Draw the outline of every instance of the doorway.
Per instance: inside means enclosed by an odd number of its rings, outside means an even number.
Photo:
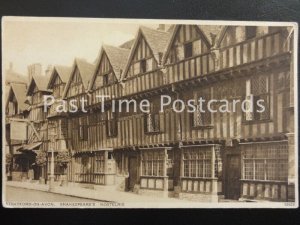
[[[226,189],[225,196],[227,199],[231,199],[238,200],[240,196],[240,188],[241,168],[241,163],[240,154],[228,154],[226,157]]]

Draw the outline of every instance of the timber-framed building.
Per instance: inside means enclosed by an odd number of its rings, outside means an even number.
[[[80,59],[75,59],[71,70],[54,67],[53,72],[46,88],[40,87],[33,78],[28,87],[27,95],[32,97],[30,116],[40,105],[35,100],[34,94],[52,93],[56,98],[65,100],[70,105],[71,100],[85,98],[84,110],[78,101],[79,112],[54,115],[50,113],[41,119],[40,130],[47,123],[47,138],[38,140],[42,146],[52,146],[56,151],[65,150],[72,152],[72,160],[68,166],[68,180],[74,184],[93,187],[104,186],[122,191],[132,191],[138,194],[173,197],[198,201],[219,201],[223,199],[293,201],[295,197],[295,177],[294,110],[293,31],[287,27],[184,25],[172,25],[167,30],[163,24],[157,30],[142,26],[138,29],[135,39],[119,47],[103,45],[94,65]],[[180,98],[186,102],[190,99],[227,100],[231,110],[234,106],[234,101],[249,99],[251,95],[256,100],[264,100],[265,111],[261,113],[244,113],[239,106],[235,112],[202,112],[196,103],[196,111],[192,113],[185,111],[178,113],[168,107],[160,113],[160,98],[162,94],[171,96],[172,102]],[[150,103],[150,113],[134,112],[133,106],[129,104],[129,112],[122,108],[112,112],[112,100],[133,99],[139,103],[142,99],[148,99]],[[98,95],[106,95],[103,105]],[[51,138],[51,133],[57,133],[61,138]],[[51,132],[51,125],[60,130],[56,132]],[[214,107],[220,107],[219,102]]]

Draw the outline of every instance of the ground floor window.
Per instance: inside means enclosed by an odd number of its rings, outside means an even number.
[[[104,172],[105,164],[105,156],[104,152],[98,152],[96,153],[95,154],[95,164],[94,169],[95,173],[104,173],[105,171]]]
[[[211,147],[200,147],[202,148],[184,149],[183,152],[183,173],[184,177],[210,178],[212,175],[212,154],[213,148]]]
[[[242,174],[242,178],[248,180],[278,181],[287,181],[288,173],[288,146],[287,142],[275,142],[271,143],[255,144],[244,145],[242,148],[242,157],[243,163]]]
[[[141,152],[142,168],[142,175],[147,176],[162,176],[164,175],[163,171],[163,167],[165,160],[165,151],[163,150],[145,150]]]

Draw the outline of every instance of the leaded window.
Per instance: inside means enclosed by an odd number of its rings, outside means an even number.
[[[145,176],[163,176],[163,167],[165,160],[165,154],[164,150],[145,150],[141,152],[142,168],[142,175]]]
[[[79,127],[78,131],[79,139],[82,140],[87,141],[88,139],[88,130],[87,117],[80,117],[79,120]]]
[[[110,111],[106,113],[108,114],[106,122],[107,136],[109,137],[113,137],[117,136],[117,121],[116,112],[112,112]]]
[[[104,172],[105,164],[105,154],[104,154],[105,152],[103,151],[101,152],[96,152],[95,155],[95,161],[94,172],[97,173],[104,173],[105,171]]]
[[[257,144],[247,145],[243,146],[242,155],[243,162],[242,175],[243,179],[250,180],[275,181],[287,181],[288,173],[288,145],[284,141],[280,143],[271,143]]]
[[[265,120],[270,119],[270,81],[269,76],[263,75],[259,76],[256,76],[250,79],[246,80],[246,95],[245,100],[247,100],[246,104],[246,108],[244,114],[244,119],[247,121],[254,121]],[[251,100],[253,96],[253,108],[251,108]],[[258,103],[264,107],[264,111],[262,107],[258,105]]]
[[[210,99],[210,89],[207,89],[198,93],[197,94],[197,105],[195,105],[196,110],[191,114],[192,118],[191,117],[192,125],[194,127],[208,126],[211,125],[211,113],[208,109],[207,104]],[[198,100],[201,98],[206,101],[202,103],[202,105],[201,106]]]
[[[210,178],[212,175],[212,154],[213,148],[203,148],[199,149],[185,149],[183,153],[183,170],[184,177],[206,178]]]
[[[160,122],[159,107],[159,103],[156,101],[155,101],[151,103],[150,108],[150,112],[144,115],[145,133],[149,133],[158,132],[160,131]]]

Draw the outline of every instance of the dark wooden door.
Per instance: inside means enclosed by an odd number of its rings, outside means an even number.
[[[226,198],[231,199],[235,199],[237,200],[240,196],[240,181],[241,167],[240,156],[239,154],[235,154],[233,155],[227,155],[227,162],[226,181]]]
[[[136,185],[137,179],[137,157],[130,157],[129,160],[129,172],[128,189],[129,191],[133,191],[134,187],[135,183]]]

